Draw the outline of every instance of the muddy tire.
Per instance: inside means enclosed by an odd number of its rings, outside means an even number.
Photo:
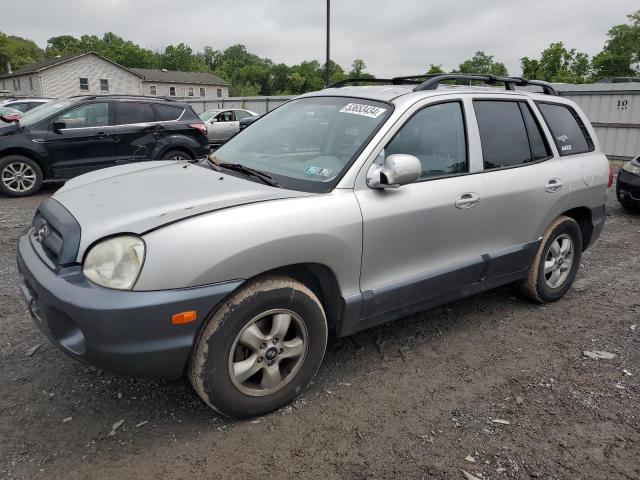
[[[27,157],[20,155],[9,155],[0,159],[0,192],[11,197],[23,197],[33,195],[41,188],[43,180],[43,174],[39,165],[33,160]]]
[[[574,219],[564,216],[559,216],[546,230],[535,257],[530,267],[526,278],[521,288],[524,294],[535,301],[542,303],[554,302],[564,296],[569,289],[574,280],[580,265],[582,249],[582,238],[579,226]]]
[[[209,406],[221,414],[236,418],[250,417],[266,413],[281,407],[294,399],[311,380],[322,362],[327,342],[327,324],[324,309],[315,294],[303,284],[287,276],[278,275],[265,277],[252,281],[225,301],[210,317],[197,339],[192,356],[188,374],[194,389]]]

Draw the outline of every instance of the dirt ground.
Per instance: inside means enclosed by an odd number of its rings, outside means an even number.
[[[564,300],[543,307],[522,299],[510,286],[329,343],[326,358],[315,381],[294,404],[259,419],[235,422],[222,419],[204,405],[185,381],[170,383],[119,378],[82,366],[51,346],[34,325],[20,299],[15,259],[17,238],[27,226],[38,203],[53,192],[52,186],[33,199],[0,199],[0,478],[233,479],[273,478],[370,479],[466,479],[463,470],[483,479],[520,478],[570,479],[640,479],[640,213],[625,212],[610,194],[606,229],[597,244],[585,254],[577,282]],[[617,355],[610,360],[584,358],[583,350],[604,350]],[[123,419],[124,423],[111,434],[112,426]]]

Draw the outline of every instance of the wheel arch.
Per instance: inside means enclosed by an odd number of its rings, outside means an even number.
[[[7,156],[12,155],[20,155],[30,159],[38,164],[43,174],[43,180],[49,179],[51,175],[50,171],[45,164],[38,154],[28,149],[20,147],[9,147],[0,151],[0,160]]]
[[[582,251],[586,250],[590,244],[593,237],[594,231],[591,209],[584,207],[576,207],[562,213],[561,215],[571,218],[577,222],[580,229],[582,240]]]

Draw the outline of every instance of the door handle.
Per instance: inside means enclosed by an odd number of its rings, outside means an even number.
[[[95,136],[95,138],[100,139],[104,139],[110,137],[110,135],[105,132],[98,132]]]
[[[554,193],[562,189],[563,185],[562,181],[559,179],[555,178],[547,181],[545,185],[545,191],[549,193]]]
[[[455,204],[456,208],[463,209],[467,209],[471,208],[477,204],[480,200],[479,194],[472,192],[466,193],[459,195],[456,199]]]

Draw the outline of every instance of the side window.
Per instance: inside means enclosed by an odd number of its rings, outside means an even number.
[[[177,120],[183,112],[183,108],[179,107],[159,104],[160,105],[154,105],[160,121],[168,121]]]
[[[232,111],[223,111],[225,112],[221,112],[216,119],[220,122],[229,122],[234,121],[234,116]]]
[[[521,101],[520,106],[521,110],[529,137],[532,156],[535,162],[536,161],[551,157],[551,152],[540,127],[540,126],[534,117],[528,104]]]
[[[569,107],[564,105],[538,102],[537,104],[542,114],[550,129],[559,152],[563,156],[584,153],[593,150],[594,146],[592,141],[584,124],[575,111]]]
[[[519,102],[510,101],[474,100],[474,107],[480,134],[485,170],[504,167],[515,166],[533,161],[523,116],[520,109]]]
[[[240,120],[244,118],[252,116],[251,114],[245,111],[241,110],[236,110],[235,112],[235,116],[236,120]]]
[[[152,107],[146,103],[132,102],[130,103],[118,103],[116,123],[118,125],[134,124],[143,123],[147,123],[155,121],[154,114]]]
[[[17,103],[9,105],[9,107],[19,111],[24,112],[28,111],[28,103]]]
[[[80,106],[72,109],[57,118],[56,121],[60,121],[65,122],[65,128],[68,129],[92,127],[109,126],[109,103],[94,103]]]
[[[387,146],[385,150],[385,155],[398,154],[410,154],[416,156],[422,162],[422,179],[427,178],[468,172],[468,166],[465,125],[462,109],[462,105],[458,102],[450,102],[427,107],[417,112],[401,129]]]
[[[170,88],[169,86],[169,95],[172,96],[176,96],[176,87],[171,86]]]

